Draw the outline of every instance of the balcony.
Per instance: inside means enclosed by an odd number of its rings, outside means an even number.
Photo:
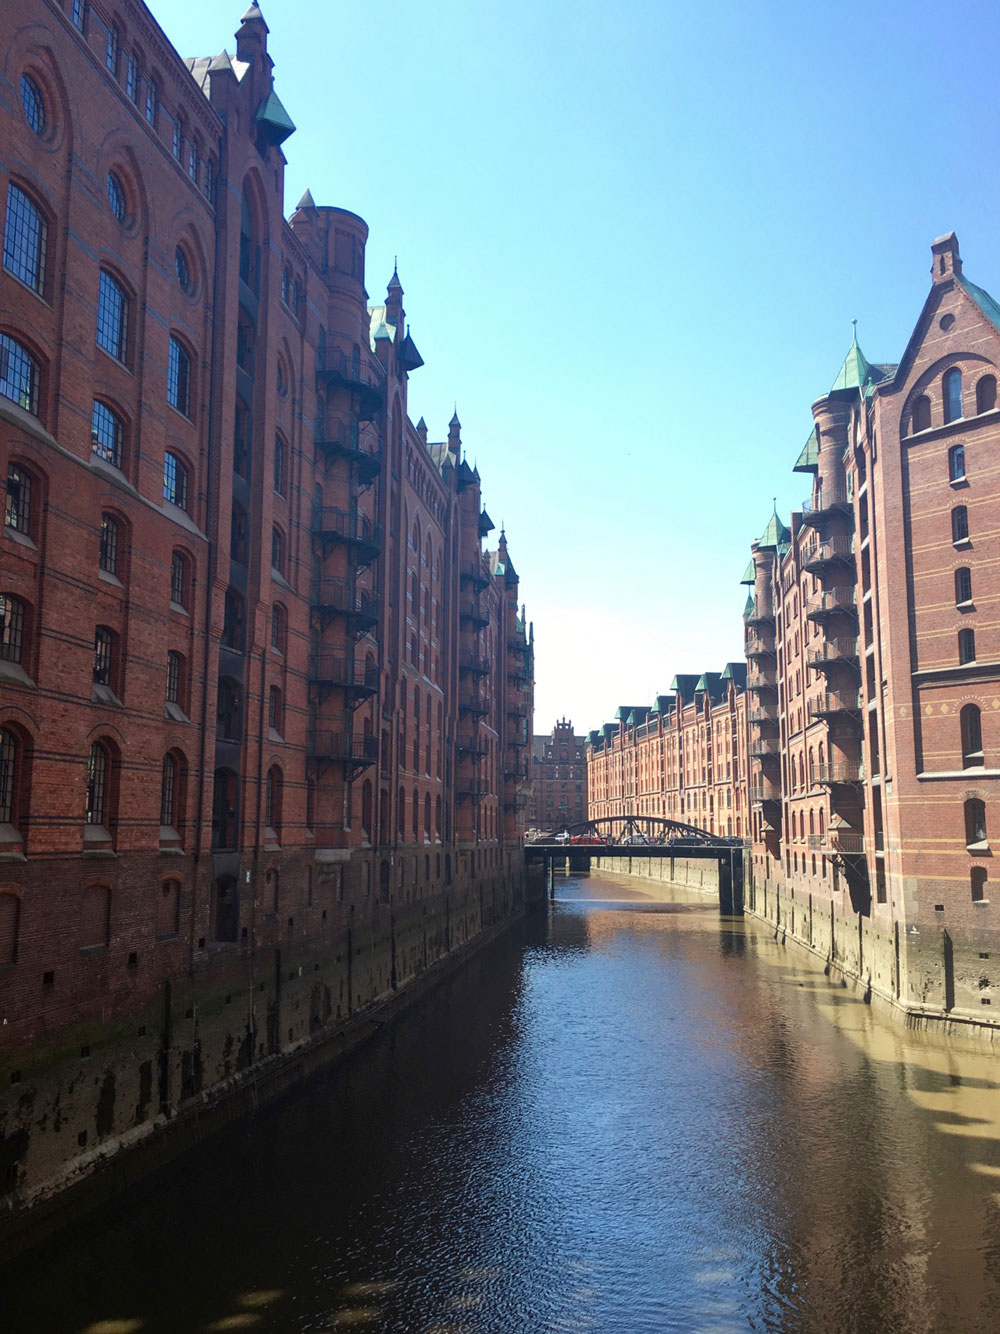
[[[486,756],[489,752],[489,748],[485,740],[481,737],[476,723],[472,730],[465,730],[459,733],[457,741],[457,750],[462,756],[467,756],[476,761]]]
[[[377,441],[360,435],[356,424],[334,423],[321,439],[318,435],[315,441],[316,448],[324,453],[327,458],[344,458],[356,467],[359,479],[363,485],[369,485],[378,475],[381,470],[381,458]]]
[[[509,717],[518,718],[527,718],[531,712],[528,701],[518,698],[508,698],[506,705],[506,711]]]
[[[856,637],[842,637],[823,641],[808,647],[806,657],[807,665],[816,669],[822,669],[833,663],[850,662],[858,658],[858,641]]]
[[[482,780],[475,778],[457,778],[455,786],[456,796],[462,800],[481,801],[487,794],[487,790]]]
[[[491,668],[490,660],[483,656],[467,651],[462,651],[459,656],[459,670],[461,674],[481,677],[489,675]]]
[[[755,598],[751,607],[744,615],[745,626],[750,627],[768,625],[773,625],[775,620],[773,607],[769,609],[760,600]]]
[[[757,703],[748,712],[748,721],[755,725],[774,724],[778,723],[778,705]]]
[[[757,634],[750,634],[747,639],[745,647],[745,656],[749,659],[757,659],[775,656],[775,644],[773,635],[765,636]]]
[[[824,785],[829,786],[858,784],[864,781],[864,769],[862,763],[855,761],[842,761],[835,763],[823,765],[814,764],[810,770],[810,778],[813,785]]]
[[[307,740],[307,753],[310,759],[331,762],[341,762],[349,773],[361,770],[375,763],[377,756],[377,739],[373,737],[357,737],[343,732],[321,729],[310,729]]]
[[[460,580],[471,584],[478,593],[488,587],[492,578],[480,559],[462,563],[459,570]]]
[[[846,613],[857,617],[856,595],[854,586],[848,585],[831,589],[814,596],[806,602],[805,611],[807,618],[817,621],[822,621],[829,616],[838,613]]]
[[[378,558],[381,539],[380,525],[356,511],[350,512],[333,507],[315,505],[313,509],[313,536],[332,543],[348,545],[353,549],[359,562],[367,565]]]
[[[857,714],[861,708],[861,696],[859,690],[848,690],[846,691],[824,692],[807,701],[807,714],[810,720],[826,718],[845,713]]]
[[[854,543],[852,536],[837,536],[822,540],[816,539],[803,551],[803,567],[813,573],[820,573],[838,564],[853,566]]]
[[[503,804],[505,809],[522,810],[526,809],[529,803],[529,799],[527,795],[522,793],[512,793],[514,794],[505,795]]]
[[[322,576],[313,580],[311,592],[311,602],[314,607],[326,613],[343,615],[349,619],[354,630],[360,633],[377,625],[379,610],[379,599],[368,592],[353,590],[348,581],[332,577]]]
[[[775,689],[777,684],[777,675],[775,667],[761,667],[758,663],[748,675],[747,688],[752,691],[761,691]]]
[[[778,783],[759,780],[751,783],[750,788],[750,798],[752,803],[771,802],[778,802],[780,798],[780,787]]]
[[[469,692],[460,692],[458,702],[459,712],[467,714],[477,718],[486,716],[489,712],[489,702],[477,693]]]
[[[765,739],[754,739],[749,745],[749,754],[751,758],[761,760],[779,758],[780,750],[779,742],[777,737]]]
[[[483,610],[479,597],[461,597],[459,604],[459,613],[460,621],[466,622],[478,629],[484,628],[489,622],[488,613]]]
[[[851,502],[843,485],[823,488],[817,485],[815,499],[811,497],[803,502],[801,511],[804,525],[818,526],[824,518],[834,513],[850,512]]]
[[[864,855],[866,848],[865,836],[858,831],[842,829],[832,829],[823,834],[807,836],[810,849],[823,851],[828,853],[853,856]]]
[[[373,696],[378,691],[379,675],[377,667],[356,662],[347,657],[321,653],[311,655],[309,665],[309,681],[324,688],[334,686],[342,688],[349,703],[353,705]]]
[[[317,376],[329,386],[344,388],[359,396],[362,419],[372,419],[384,398],[385,388],[385,371],[376,358],[356,345],[344,343],[331,343],[319,348],[317,356]]]

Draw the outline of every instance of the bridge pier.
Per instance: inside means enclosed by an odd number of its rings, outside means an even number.
[[[555,898],[555,862],[554,858],[550,856],[546,862],[546,866],[548,886],[548,896],[551,900]]]

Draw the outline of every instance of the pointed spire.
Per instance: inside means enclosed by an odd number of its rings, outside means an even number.
[[[259,5],[255,2],[250,4],[240,20],[242,24],[257,22],[264,24],[265,30],[269,31]]]
[[[389,282],[387,289],[388,292],[398,291],[401,296],[404,292],[398,275],[398,256],[394,256],[394,267],[393,274]]]
[[[457,403],[456,401],[454,408],[453,416],[449,424],[452,427],[460,427],[461,425],[457,412]]]
[[[316,210],[315,202],[310,189],[307,188],[297,205],[297,209]]]
[[[869,379],[870,367],[859,346],[857,339],[857,321],[853,320],[852,343],[830,392],[859,390],[865,387]]]

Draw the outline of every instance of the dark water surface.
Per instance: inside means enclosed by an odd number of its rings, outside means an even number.
[[[937,1047],[892,1027],[759,926],[724,920],[702,900],[653,905],[623,880],[593,877],[558,881],[559,903],[488,949],[347,1065],[191,1156],[147,1196],[65,1235],[44,1252],[0,1275],[0,1329],[6,1334],[185,1334],[189,1331],[377,1331],[467,1334],[543,1331],[656,1332],[732,1331],[915,1332],[1000,1331],[1000,1058]]]

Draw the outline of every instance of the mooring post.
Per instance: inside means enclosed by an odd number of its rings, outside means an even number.
[[[548,879],[549,899],[555,899],[555,859],[551,855],[547,860],[547,869]]]

